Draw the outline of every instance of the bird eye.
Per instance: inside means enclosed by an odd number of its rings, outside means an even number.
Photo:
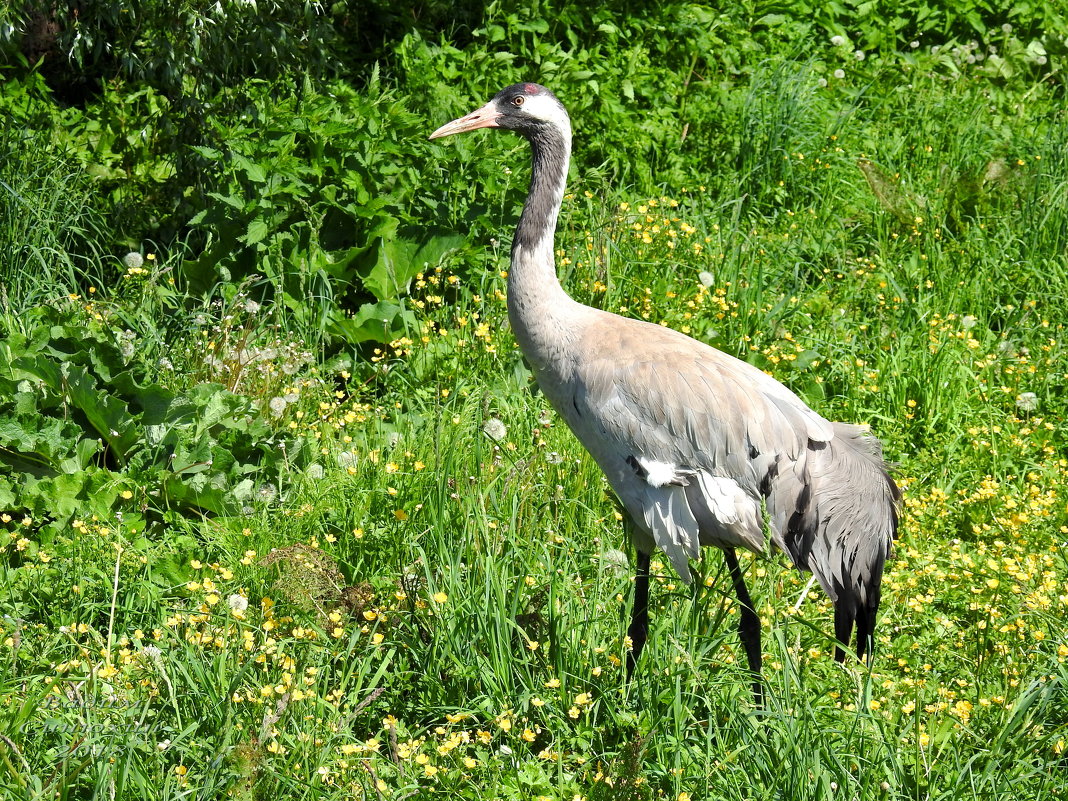
[[[522,106],[524,102],[525,98],[522,96],[517,96],[512,101],[514,105],[518,106]]]

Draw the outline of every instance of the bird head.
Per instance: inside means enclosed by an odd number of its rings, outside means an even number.
[[[565,109],[558,99],[546,88],[536,83],[518,83],[501,90],[486,105],[467,115],[446,124],[434,131],[429,138],[433,139],[483,128],[501,128],[514,131],[530,139],[549,126],[565,130],[570,134],[570,122]]]

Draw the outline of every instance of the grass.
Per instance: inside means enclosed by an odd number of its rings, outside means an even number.
[[[576,174],[562,216],[558,260],[568,288],[584,302],[679,328],[766,368],[830,418],[871,422],[906,491],[897,557],[888,564],[874,665],[832,663],[831,604],[779,559],[744,564],[765,630],[766,709],[754,709],[735,629],[736,610],[718,552],[705,554],[694,590],[656,563],[651,636],[633,685],[622,677],[632,575],[619,514],[601,475],[533,387],[504,320],[504,246],[490,246],[473,272],[458,254],[418,276],[405,303],[414,315],[404,336],[360,354],[288,368],[283,308],[265,308],[250,318],[236,287],[222,287],[217,305],[186,306],[188,323],[151,323],[180,254],[164,257],[148,279],[121,274],[96,285],[98,325],[143,334],[153,370],[176,387],[218,380],[256,403],[286,457],[272,480],[259,479],[240,516],[196,515],[164,509],[132,473],[108,514],[74,515],[65,526],[12,509],[0,519],[0,785],[9,798],[264,798],[673,799],[730,798],[1045,799],[1068,791],[1068,612],[1066,409],[1066,123],[1053,92],[1038,92],[1016,118],[987,117],[984,85],[934,77],[863,94],[787,63],[764,77],[776,91],[738,101],[755,146],[741,160],[749,195],[730,164],[696,166],[694,184],[648,198]],[[254,375],[234,376],[239,353],[273,347]],[[48,298],[57,305],[70,289],[57,279]]]

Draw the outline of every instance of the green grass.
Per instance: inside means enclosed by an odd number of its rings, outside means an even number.
[[[130,361],[131,376],[182,391],[217,381],[247,401],[269,430],[262,444],[281,456],[251,466],[240,514],[211,514],[164,503],[146,474],[110,468],[106,510],[79,495],[73,511],[29,515],[15,494],[0,524],[0,782],[9,798],[561,799],[1047,799],[1068,791],[1068,512],[1068,461],[1065,457],[1068,195],[1068,127],[1055,90],[1039,88],[1009,115],[983,82],[917,74],[854,88],[847,81],[820,86],[810,63],[772,63],[724,113],[752,138],[735,163],[694,162],[693,181],[648,198],[577,169],[557,240],[564,283],[582,301],[676,327],[769,370],[829,418],[871,422],[905,490],[901,535],[887,572],[873,667],[834,664],[830,602],[779,558],[744,562],[763,623],[768,706],[754,709],[735,631],[737,610],[717,551],[695,565],[702,580],[690,589],[658,564],[649,642],[632,685],[621,669],[633,574],[622,525],[604,479],[534,388],[505,324],[506,245],[485,244],[425,268],[403,300],[405,333],[391,342],[291,365],[295,342],[281,304],[249,312],[237,287],[224,285],[206,302],[169,283],[184,254],[162,254],[148,277],[131,277],[100,258],[93,302],[68,302],[66,278],[54,277],[17,297],[50,304],[101,338],[134,329],[144,349]],[[501,225],[494,238],[507,244],[511,215],[505,192],[478,200]],[[273,349],[250,374],[233,369],[249,348]],[[5,330],[20,331],[24,308],[6,307]],[[98,356],[99,380],[122,373]]]

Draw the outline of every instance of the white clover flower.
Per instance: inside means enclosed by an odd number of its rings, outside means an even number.
[[[124,266],[128,269],[140,269],[144,263],[144,258],[139,252],[131,251],[124,256],[122,260]]]
[[[837,79],[843,79],[845,76],[845,71],[840,68],[834,71],[833,77]]]
[[[830,42],[833,46],[838,47],[843,45],[846,41],[844,37],[840,35],[835,35],[831,37]]]
[[[145,646],[141,649],[141,653],[146,657],[154,661],[158,660],[161,656],[162,652],[159,647],[150,644]]]
[[[248,609],[248,599],[241,595],[235,593],[228,597],[227,602],[230,609],[235,613],[242,614]]]
[[[484,423],[483,432],[491,439],[498,442],[504,440],[507,436],[507,429],[504,423],[498,418],[491,418]]]
[[[1015,401],[1017,409],[1027,412],[1035,411],[1038,407],[1039,403],[1037,394],[1029,391],[1018,394]]]
[[[698,275],[699,282],[708,289],[715,285],[715,277],[711,272],[705,271],[701,271]]]

